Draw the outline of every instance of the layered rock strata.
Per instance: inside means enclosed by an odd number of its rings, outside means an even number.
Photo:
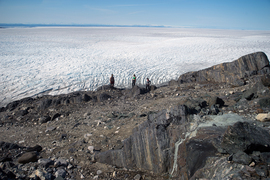
[[[193,72],[189,72],[182,75],[178,78],[177,82],[181,84],[182,83],[186,83],[195,82],[199,83],[214,82],[219,82],[217,83],[225,82],[236,86],[240,86],[245,84],[245,82],[250,76],[267,74],[270,72],[269,61],[265,53],[261,52],[254,53],[243,56],[236,60],[232,62],[224,63],[220,64],[201,70]]]

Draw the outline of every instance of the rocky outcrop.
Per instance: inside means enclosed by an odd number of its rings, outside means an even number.
[[[253,162],[256,163],[267,164],[266,160],[263,160],[258,157],[270,152],[270,136],[267,130],[254,124],[251,120],[243,118],[235,114],[218,116],[212,116],[213,119],[201,119],[200,116],[189,114],[188,108],[184,105],[180,105],[169,110],[165,110],[149,115],[148,120],[133,130],[133,134],[128,139],[124,140],[122,149],[112,150],[96,154],[95,159],[96,161],[112,165],[118,167],[122,167],[134,169],[143,169],[158,174],[168,173],[173,177],[177,177],[181,179],[212,178],[214,175],[218,178],[227,178],[233,175],[242,179],[246,175],[241,175],[244,166]],[[233,169],[230,161],[242,165],[235,165]]]
[[[217,83],[225,82],[236,86],[240,86],[245,84],[245,80],[251,76],[268,74],[270,72],[269,61],[265,53],[261,52],[256,52],[242,57],[232,62],[219,64],[206,69],[194,72],[189,72],[182,75],[178,78],[178,83],[185,83],[196,82],[200,83],[211,82],[219,82]],[[175,80],[174,82],[168,84],[175,84]]]
[[[117,150],[113,150],[100,153],[96,155],[96,160],[101,162],[114,165],[118,167],[137,168],[152,171],[155,173],[163,173],[167,172],[171,168],[173,163],[174,153],[172,147],[185,131],[184,123],[188,121],[187,112],[188,110],[186,106],[180,106],[168,112],[164,110],[158,113],[150,114],[148,116],[148,120],[133,130],[133,134],[130,138],[126,139],[123,143],[123,149]]]
[[[233,125],[234,126],[229,126],[224,134],[221,146],[225,151],[226,153],[230,154],[234,154],[240,151],[244,152],[248,154],[252,154],[255,151],[266,152],[270,152],[270,136],[268,131],[266,130],[246,122],[238,122]]]

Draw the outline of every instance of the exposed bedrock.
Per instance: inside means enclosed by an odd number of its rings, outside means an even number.
[[[188,110],[186,106],[179,106],[168,112],[164,110],[157,113],[149,114],[148,116],[148,120],[133,130],[133,134],[128,139],[124,140],[123,144],[123,148],[119,150],[112,150],[105,152],[100,153],[96,155],[96,160],[101,162],[114,165],[118,167],[137,168],[152,171],[155,173],[163,173],[168,172],[171,168],[173,164],[174,154],[174,145],[179,138],[183,135],[182,133],[186,131],[185,129],[185,125],[189,120],[187,115]]]
[[[225,82],[236,86],[240,86],[245,84],[245,80],[252,76],[257,75],[262,75],[270,73],[269,61],[265,53],[261,52],[254,53],[243,56],[236,60],[232,62],[224,63],[213,66],[209,68],[193,72],[189,72],[182,75],[178,79],[177,83],[185,83],[196,82],[200,83],[205,82],[219,82],[217,83]],[[176,82],[174,81],[169,84],[175,84]]]
[[[96,161],[120,167],[135,169],[143,169],[158,174],[168,173],[172,177],[176,177],[180,179],[212,178],[214,175],[217,178],[227,178],[237,172],[237,176],[242,176],[238,173],[243,169],[243,165],[248,165],[253,161],[254,152],[258,153],[259,157],[263,155],[269,155],[270,149],[270,136],[267,130],[262,127],[257,126],[250,120],[236,114],[228,114],[217,116],[210,116],[206,119],[194,114],[189,114],[189,109],[184,105],[180,105],[169,110],[163,110],[157,113],[148,115],[148,120],[133,130],[133,134],[123,142],[123,149],[111,150],[98,153],[94,156]],[[237,163],[234,166],[227,161],[233,161]],[[255,163],[261,163],[261,159]],[[223,166],[223,169],[219,168]]]

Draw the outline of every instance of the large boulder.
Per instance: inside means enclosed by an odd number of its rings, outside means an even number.
[[[229,126],[225,133],[222,141],[221,146],[228,154],[237,153],[238,151],[242,151],[249,154],[253,152],[253,151],[270,152],[270,136],[269,132],[257,126],[247,122],[238,122],[233,125],[234,126]]]
[[[203,82],[223,82],[237,86],[240,86],[245,84],[245,79],[251,76],[268,74],[270,71],[269,65],[269,61],[265,53],[261,52],[257,52],[255,53],[249,54],[242,57],[232,62],[224,63],[217,65],[213,66],[209,68],[194,72],[189,72],[184,74],[179,77],[178,82],[178,83]]]

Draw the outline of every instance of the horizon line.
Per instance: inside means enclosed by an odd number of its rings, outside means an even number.
[[[0,28],[1,26],[8,27],[42,27],[77,27],[75,26],[80,27],[165,27],[169,28],[174,26],[157,25],[124,25],[120,25],[100,24],[57,24],[53,23],[51,24],[33,23],[0,23]]]
[[[177,28],[204,29],[211,29],[230,30],[246,30],[251,31],[249,30],[260,31],[269,31],[270,29],[255,29],[237,28],[225,28],[212,26],[202,26],[198,27],[194,26],[180,26],[162,25],[135,25],[137,24],[131,25],[124,25],[100,24],[77,24],[73,23],[69,24],[60,24],[54,23],[50,24],[36,23],[0,23],[0,28],[4,28],[21,27],[147,27],[152,28],[150,27],[157,28]]]

